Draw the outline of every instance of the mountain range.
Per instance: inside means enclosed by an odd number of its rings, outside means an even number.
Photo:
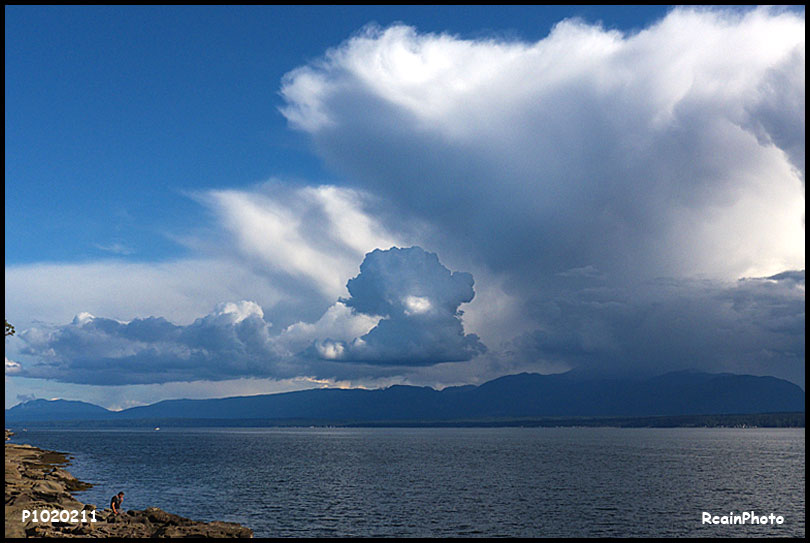
[[[621,378],[589,377],[574,372],[550,375],[526,373],[501,377],[477,386],[469,385],[437,390],[427,387],[397,385],[382,389],[314,389],[284,393],[211,399],[187,399],[169,400],[115,412],[86,402],[62,400],[33,400],[19,404],[5,411],[5,424],[77,421],[100,421],[128,423],[140,420],[182,419],[188,421],[207,419],[229,425],[229,421],[249,419],[269,421],[300,420],[311,421],[395,422],[400,421],[424,422],[514,419],[537,417],[630,417],[801,412],[805,411],[805,393],[798,385],[773,377],[681,371],[650,378]]]

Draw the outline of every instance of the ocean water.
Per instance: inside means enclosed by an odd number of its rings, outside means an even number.
[[[482,537],[719,536],[805,536],[805,429],[446,428],[344,428],[170,429],[152,430],[38,430],[17,433],[13,440],[72,454],[69,470],[80,479],[97,485],[76,497],[105,508],[114,493],[125,491],[124,509],[142,509],[152,505],[193,519],[234,521],[252,528],[257,537],[345,537],[478,536]],[[783,516],[782,525],[705,525],[700,522],[703,511],[719,516],[748,511]]]

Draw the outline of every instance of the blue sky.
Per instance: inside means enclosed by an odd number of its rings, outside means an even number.
[[[6,343],[6,403],[57,395],[118,408],[173,397],[209,397],[325,386],[445,385],[475,382],[518,371],[556,372],[578,367],[607,372],[651,373],[684,368],[775,375],[804,384],[804,10],[581,6],[545,7],[6,7],[6,91],[6,315],[20,334]]]
[[[318,57],[371,22],[385,26],[401,21],[427,32],[448,32],[470,37],[496,35],[533,40],[543,38],[562,17],[579,16],[617,28],[637,27],[665,13],[665,8],[619,8],[608,10],[596,7],[536,8],[430,7],[262,7],[161,8],[123,7],[18,7],[6,7],[6,262],[77,261],[106,256],[116,248],[137,259],[173,258],[182,248],[165,237],[165,232],[190,229],[204,219],[201,210],[184,195],[188,190],[245,186],[273,176],[318,181],[340,179],[310,151],[306,140],[289,129],[280,111],[279,85],[285,72]]]

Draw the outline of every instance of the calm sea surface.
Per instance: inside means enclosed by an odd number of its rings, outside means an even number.
[[[142,509],[153,505],[193,519],[234,521],[252,528],[257,536],[389,536],[586,537],[613,536],[805,536],[805,429],[624,429],[606,428],[322,429],[237,429],[85,430],[34,430],[18,433],[13,440],[72,454],[71,472],[80,479],[97,485],[76,497],[105,508],[114,492],[125,491],[124,509]],[[722,515],[752,510],[760,515],[776,514],[785,517],[783,525],[701,525],[701,512]]]

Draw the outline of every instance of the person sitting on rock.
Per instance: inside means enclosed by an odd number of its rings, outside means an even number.
[[[110,506],[114,514],[117,515],[121,512],[121,506],[124,495],[123,491],[112,497],[111,501]]]

